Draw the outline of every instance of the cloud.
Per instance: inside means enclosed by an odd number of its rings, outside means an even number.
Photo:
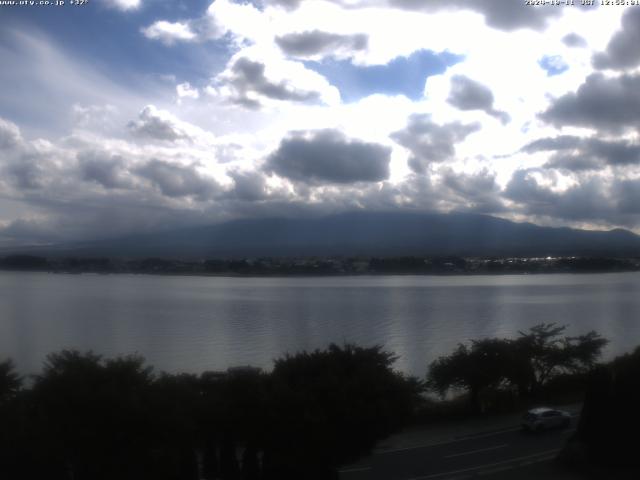
[[[637,8],[628,8],[622,16],[622,29],[614,34],[607,46],[605,51],[595,54],[592,59],[594,67],[598,69],[609,69],[622,70],[628,68],[634,67],[640,64],[640,50],[638,46],[640,43],[640,10]]]
[[[305,69],[303,65],[296,62],[281,61],[278,66],[283,68],[274,68],[269,71],[264,63],[241,56],[233,60],[227,70],[216,78],[217,87],[216,91],[220,92],[234,103],[253,109],[260,108],[265,100],[286,101],[304,103],[311,103],[334,102],[339,95],[321,76],[314,72]]]
[[[514,172],[504,191],[504,196],[518,204],[522,212],[528,215],[543,216],[550,218],[577,221],[610,221],[616,214],[616,203],[613,197],[615,190],[601,177],[595,176],[583,178],[581,182],[562,190],[557,189],[559,177],[552,172],[538,169],[522,169]]]
[[[368,47],[368,36],[364,34],[360,34],[344,35],[316,30],[312,30],[299,33],[291,33],[276,37],[275,41],[285,54],[297,57],[310,58],[319,56],[330,55],[336,57],[344,56],[353,51],[364,50]]]
[[[421,114],[415,114],[410,117],[406,128],[391,134],[392,139],[410,151],[409,165],[415,173],[425,173],[429,164],[441,162],[451,159],[455,156],[455,145],[463,140],[470,134],[480,129],[480,125],[476,123],[472,124],[463,124],[459,122],[454,122],[441,125],[434,123],[429,115]]]
[[[53,172],[43,167],[43,163],[37,155],[22,154],[18,160],[7,165],[3,170],[3,174],[7,176],[11,181],[14,187],[20,190],[36,190],[42,188]]]
[[[640,165],[640,144],[627,140],[603,140],[596,137],[584,138],[565,135],[552,138],[542,138],[528,144],[521,150],[527,153],[534,153],[544,151],[552,151],[556,152],[544,166],[548,168],[562,168],[574,171],[582,171],[598,169],[608,165],[613,166]]]
[[[502,0],[367,0],[355,1],[351,0],[329,0],[346,8],[385,7],[391,7],[414,11],[420,11],[429,13],[445,10],[469,10],[479,13],[484,16],[486,24],[491,27],[503,30],[510,31],[522,28],[530,28],[536,30],[543,30],[551,18],[561,15],[561,9],[557,8],[535,7],[524,7],[521,3]],[[282,6],[288,10],[296,9],[302,4],[304,0],[266,0],[267,4]]]
[[[631,128],[634,129],[640,127],[640,74],[626,74],[609,78],[600,73],[595,73],[588,76],[585,81],[575,93],[568,93],[553,101],[547,110],[540,114],[540,118],[556,127],[573,126],[601,129],[606,132],[619,133]]]
[[[198,99],[200,95],[198,89],[191,86],[190,82],[184,82],[176,86],[176,93],[179,99],[185,98]]]
[[[616,206],[619,213],[622,214],[632,215],[632,218],[640,214],[640,179],[621,179],[615,182],[613,189],[616,199]],[[631,222],[632,226],[635,222]]]
[[[389,5],[405,9],[432,12],[443,10],[449,10],[468,9],[479,13],[483,15],[488,26],[503,30],[510,31],[522,28],[530,28],[536,30],[543,30],[550,19],[561,14],[561,9],[544,7],[526,7],[520,2],[497,0],[458,0],[436,1],[414,0],[389,0]]]
[[[229,176],[233,179],[234,185],[228,197],[244,201],[253,202],[263,200],[267,198],[266,181],[264,176],[261,172],[251,171],[236,171],[238,170],[229,172]]]
[[[562,38],[562,42],[568,47],[573,48],[585,48],[588,44],[585,38],[578,34],[573,32],[566,35]]]
[[[220,187],[214,179],[203,176],[197,170],[195,166],[187,166],[154,159],[135,169],[136,174],[150,181],[160,190],[162,194],[171,197],[185,197],[192,196],[199,200],[205,200],[210,199],[220,191]]]
[[[139,114],[138,119],[130,122],[127,126],[130,133],[135,137],[167,141],[171,142],[179,140],[190,140],[191,136],[187,132],[183,124],[168,112],[158,109],[152,105],[147,105]]]
[[[286,178],[304,183],[317,184],[331,183],[344,184],[359,182],[377,182],[387,179],[389,175],[390,148],[381,145],[348,138],[338,131],[329,129],[315,131],[293,132],[280,142],[279,147],[268,157],[266,169]]]
[[[492,91],[486,86],[463,75],[454,75],[451,79],[451,89],[447,102],[458,109],[466,111],[471,110],[480,110],[496,118],[506,125],[510,120],[510,116],[505,112],[496,110],[493,106],[494,98]]]
[[[172,45],[180,41],[190,42],[197,40],[197,35],[191,28],[188,23],[161,21],[157,21],[149,26],[141,30],[144,36],[150,39],[159,41],[166,45]]]
[[[117,9],[123,11],[135,10],[141,7],[142,3],[142,0],[107,0],[106,3],[109,7]]]
[[[109,131],[121,130],[122,126],[117,120],[118,108],[110,104],[100,105],[82,105],[77,103],[72,105],[71,109],[74,122],[74,126],[84,129],[98,131],[105,133]]]
[[[11,149],[17,146],[21,141],[21,136],[19,128],[13,123],[0,118],[0,150]]]
[[[122,157],[118,155],[111,155],[106,152],[94,150],[90,151],[79,152],[77,156],[80,177],[83,181],[94,182],[107,189],[126,188],[132,188],[134,184],[128,171],[127,165]]]
[[[301,4],[303,0],[264,0],[265,3],[268,4],[272,5],[281,6],[285,8],[290,10],[298,8]]]
[[[51,157],[51,145],[43,140],[33,145],[28,143],[23,139],[19,128],[13,123],[0,118],[0,184],[10,189],[34,191],[44,187],[51,177],[56,175],[58,169]]]
[[[438,172],[441,176],[441,186],[445,188],[448,194],[452,197],[450,200],[453,204],[453,209],[460,211],[463,210],[478,213],[493,213],[505,211],[504,205],[500,197],[501,190],[496,180],[496,174],[486,169],[473,173],[457,172],[447,167]]]

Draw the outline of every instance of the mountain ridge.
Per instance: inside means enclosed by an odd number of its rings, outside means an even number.
[[[16,248],[12,250],[42,254],[87,256],[193,258],[214,257],[224,258],[269,256],[273,257],[310,256],[392,256],[415,255],[435,256],[446,255],[471,256],[582,256],[594,255],[627,256],[640,255],[640,236],[620,228],[607,231],[582,230],[565,227],[546,227],[528,223],[519,223],[493,216],[464,213],[362,212],[343,213],[305,219],[278,217],[251,219],[239,219],[213,225],[192,227],[148,234],[131,235],[113,239],[44,247]]]

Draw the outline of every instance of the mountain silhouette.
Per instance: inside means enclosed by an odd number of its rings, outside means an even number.
[[[633,256],[640,254],[640,237],[628,231],[620,229],[601,231],[543,227],[528,223],[518,223],[485,215],[458,213],[353,212],[314,218],[264,218],[235,220],[219,224],[130,236],[107,240],[70,244],[38,249],[38,253],[87,256],[192,258],[215,257],[223,258],[267,256],[348,256],[367,255],[390,256],[419,255],[431,256],[444,255],[477,256],[584,256],[588,255]]]

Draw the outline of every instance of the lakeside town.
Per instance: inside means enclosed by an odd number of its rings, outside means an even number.
[[[200,259],[192,260],[161,258],[128,259],[122,258],[45,257],[28,255],[10,255],[0,258],[0,269],[16,271],[37,271],[74,274],[85,273],[173,274],[181,275],[261,276],[310,275],[314,276],[349,275],[383,275],[398,274],[431,275],[482,274],[594,273],[634,271],[640,270],[640,258],[592,257],[459,257],[455,256],[433,257],[413,256],[395,257],[274,257],[227,259]]]

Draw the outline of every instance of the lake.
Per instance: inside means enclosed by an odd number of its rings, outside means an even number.
[[[605,351],[607,359],[640,345],[640,273],[477,276],[390,276],[243,278],[181,276],[61,274],[0,272],[0,358],[12,357],[22,373],[37,373],[47,353],[64,348],[89,349],[108,356],[138,352],[159,370],[195,372],[226,369],[231,366],[252,365],[270,369],[276,357],[306,349],[322,348],[331,343],[351,342],[364,346],[379,344],[401,356],[395,366],[406,373],[424,376],[429,362],[439,355],[450,352],[458,342],[485,337],[515,337],[519,331],[544,321],[568,325],[567,334],[581,334],[593,329],[612,341]]]

